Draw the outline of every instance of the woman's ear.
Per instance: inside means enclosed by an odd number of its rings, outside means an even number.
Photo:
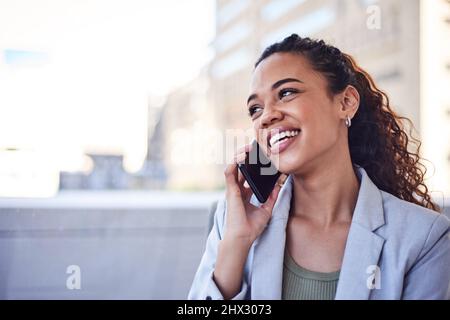
[[[357,111],[359,107],[360,101],[360,96],[358,91],[354,86],[350,85],[348,85],[344,90],[342,93],[341,105],[340,114],[342,119],[344,119],[348,116],[351,118],[353,118]]]

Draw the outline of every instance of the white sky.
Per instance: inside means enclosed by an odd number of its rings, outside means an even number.
[[[51,59],[49,64],[32,68],[14,68],[0,61],[0,148],[14,146],[36,148],[54,151],[55,161],[65,170],[79,165],[79,150],[91,150],[125,153],[128,168],[137,170],[146,151],[146,112],[148,95],[161,96],[195,76],[198,71],[212,57],[208,46],[214,35],[214,0],[0,0],[0,52],[6,49],[47,52]]]

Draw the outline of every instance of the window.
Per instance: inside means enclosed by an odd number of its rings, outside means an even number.
[[[298,19],[290,23],[271,33],[262,39],[261,43],[262,47],[266,47],[274,42],[281,41],[284,37],[288,36],[293,33],[296,33],[302,36],[310,36],[316,33],[330,25],[335,19],[336,14],[332,7],[323,7],[310,13],[305,15]]]
[[[27,66],[25,67],[34,66],[38,66],[43,65],[49,62],[49,55],[44,52],[28,51],[9,49],[3,51],[4,61],[7,65],[16,66]]]
[[[240,41],[244,39],[250,35],[250,29],[251,31],[250,25],[246,22],[240,22],[231,27],[231,28],[218,36],[215,42],[215,46],[218,51],[224,51],[230,48]]]
[[[288,12],[291,9],[303,3],[306,0],[273,0],[264,6],[261,10],[261,16],[264,20],[269,21],[273,21],[277,19]]]
[[[219,9],[218,14],[218,21],[220,26],[224,25],[240,14],[244,9],[246,9],[249,4],[249,0],[232,0],[221,8]]]
[[[245,67],[250,65],[252,56],[248,48],[243,48],[236,51],[226,57],[215,64],[212,69],[212,75],[217,78],[224,78],[228,76]]]
[[[359,0],[360,4],[365,7],[376,4],[379,1],[377,0]]]

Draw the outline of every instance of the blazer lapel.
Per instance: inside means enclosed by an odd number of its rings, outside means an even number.
[[[370,179],[364,169],[357,167],[360,180],[360,188],[357,203],[354,212],[352,222],[347,240],[338,284],[335,299],[357,299],[362,300],[369,299],[372,288],[370,287],[371,281],[371,273],[375,267],[378,267],[379,260],[385,240],[374,232],[377,229],[385,223],[381,192],[379,190]]]
[[[384,243],[384,239],[361,226],[357,224],[352,224],[348,238],[340,274],[335,298],[336,300],[345,299],[352,299],[365,300],[370,297],[371,288],[369,287],[372,266],[378,266],[379,259],[382,249]]]
[[[363,168],[356,166],[357,174],[360,179],[360,188],[345,249],[336,295],[335,299],[369,299],[371,290],[367,282],[370,276],[367,269],[378,264],[383,245],[385,240],[373,232],[385,223],[381,194],[378,188],[372,182]],[[273,210],[273,215],[267,228],[255,242],[252,247],[251,254],[253,258],[251,269],[251,299],[268,300],[277,300],[281,298],[284,252],[286,237],[286,226],[289,215],[290,205],[292,194],[292,176],[289,175],[281,190]],[[252,196],[251,202],[256,205],[260,205],[256,197]]]
[[[285,241],[286,235],[286,225],[289,214],[291,195],[292,197],[292,177],[289,175],[281,189],[273,210],[272,217],[266,229],[256,241],[253,246],[253,259],[251,279],[251,299],[260,300],[277,300],[281,299],[282,280]],[[252,202],[258,203],[255,197]]]

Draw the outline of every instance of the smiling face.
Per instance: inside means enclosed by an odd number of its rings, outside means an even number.
[[[261,147],[274,163],[280,172],[287,173],[298,173],[315,168],[335,160],[343,152],[348,152],[347,131],[344,120],[349,111],[345,106],[345,94],[341,93],[331,96],[329,93],[327,79],[319,72],[315,71],[304,56],[291,53],[275,53],[263,60],[254,71],[250,88],[250,94],[247,107],[251,116],[257,140]],[[274,136],[278,129],[287,130],[289,136],[277,144],[275,140],[284,136]],[[269,141],[272,136],[272,144]]]

